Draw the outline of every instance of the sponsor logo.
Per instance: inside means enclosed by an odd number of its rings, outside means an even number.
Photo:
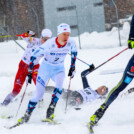
[[[34,52],[34,56],[36,54],[41,50],[38,50]]]
[[[38,76],[37,81],[39,83],[44,87],[45,87],[45,82],[43,81],[44,80],[40,78],[42,77]]]
[[[50,55],[52,55],[63,56],[67,54],[68,53],[50,53]]]
[[[131,72],[134,72],[134,66],[131,67]]]
[[[127,76],[124,81],[125,83],[129,84],[132,80],[132,78]]]
[[[132,73],[128,71],[127,70],[127,74],[131,75],[129,76],[134,76],[134,73]]]
[[[41,47],[40,47],[39,48],[43,50],[45,49]]]
[[[62,25],[59,27],[69,27],[66,25]]]
[[[20,85],[21,86],[22,86],[21,81],[22,80],[18,79],[16,80],[16,84]]]

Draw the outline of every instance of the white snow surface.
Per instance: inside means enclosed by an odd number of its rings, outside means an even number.
[[[3,127],[6,126],[10,126],[17,122],[20,117],[23,116],[26,110],[28,102],[31,96],[30,93],[35,91],[35,86],[33,83],[30,85],[28,85],[27,91],[17,117],[9,120],[7,119],[0,119],[0,134],[63,134],[89,134],[89,131],[87,127],[87,122],[89,122],[91,116],[99,107],[105,100],[97,100],[93,102],[84,104],[81,106],[81,110],[77,111],[69,106],[65,114],[65,103],[61,98],[59,101],[56,108],[55,113],[55,120],[62,123],[58,125],[49,125],[41,122],[41,120],[45,118],[47,109],[51,99],[51,94],[47,93],[44,94],[44,100],[42,108],[37,107],[34,111],[29,122],[13,129],[9,130]],[[125,23],[124,28],[120,31],[121,35],[121,40],[123,46],[119,47],[118,34],[117,28],[113,28],[110,32],[97,33],[97,32],[90,33],[85,33],[81,35],[81,41],[82,49],[78,49],[78,57],[89,64],[93,63],[96,67],[101,64],[127,47],[127,42],[129,31],[129,24]],[[133,93],[129,95],[121,98],[120,95],[110,106],[98,124],[94,129],[95,134],[134,134],[134,95]],[[5,97],[8,93],[12,91],[13,85],[19,62],[22,56],[24,51],[15,44],[14,41],[9,41],[0,43],[0,102],[2,102]],[[124,70],[129,60],[133,54],[134,50],[129,49],[124,52],[107,63],[87,76],[90,86],[94,89],[102,85],[106,85],[109,89],[109,91],[119,82],[122,76]],[[71,90],[75,90],[82,89],[82,84],[80,75],[83,70],[88,68],[88,66],[81,62],[77,60],[76,65],[76,73],[75,77],[71,80]],[[22,90],[18,96],[18,101],[13,102],[9,106],[5,107],[0,107],[0,115],[3,116],[16,115],[17,110],[20,103],[20,97],[23,93],[26,86],[24,83]],[[67,76],[71,60],[70,55],[67,55],[65,62],[66,76],[63,87],[67,89],[69,82],[69,77]],[[17,40],[25,49],[26,43],[21,40]],[[129,88],[133,87],[133,82],[121,93],[126,92]],[[54,86],[54,84],[51,80],[48,85],[50,86]],[[74,37],[79,48],[77,37]],[[112,74],[108,72],[116,72]]]

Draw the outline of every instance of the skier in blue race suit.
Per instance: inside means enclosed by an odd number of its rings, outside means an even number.
[[[95,113],[91,116],[90,121],[88,124],[90,132],[94,133],[93,132],[93,126],[98,123],[98,122],[102,117],[109,106],[118,96],[120,92],[124,90],[130,83],[134,77],[134,54],[129,61],[124,72],[122,77],[118,84],[111,90],[107,97],[105,101]],[[134,14],[132,18],[130,32],[128,42],[128,48],[130,49],[134,48]]]

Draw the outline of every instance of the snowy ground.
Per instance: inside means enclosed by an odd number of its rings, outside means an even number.
[[[3,127],[12,125],[17,122],[17,119],[21,117],[24,113],[31,95],[29,95],[30,92],[35,90],[34,84],[28,86],[27,93],[25,97],[17,117],[9,120],[5,119],[0,119],[0,133],[3,134],[45,134],[88,134],[89,132],[86,125],[89,121],[90,117],[95,111],[105,100],[97,100],[91,103],[88,103],[81,106],[81,110],[77,111],[72,108],[68,107],[67,113],[65,113],[65,102],[61,99],[57,105],[55,113],[55,120],[63,124],[53,126],[42,123],[41,120],[45,118],[47,108],[50,102],[51,95],[47,93],[44,96],[44,102],[42,108],[37,107],[33,113],[29,122],[19,127],[9,130]],[[127,47],[126,42],[127,42],[129,27],[128,27],[121,31],[122,42],[123,46],[118,48],[118,38],[117,29],[110,32],[97,33],[95,32],[90,35],[86,33],[81,36],[82,42],[82,50],[78,49],[78,57],[86,62],[90,64],[94,63],[95,67],[99,65]],[[134,99],[134,95],[133,93],[128,96],[122,97],[118,97],[109,108],[104,116],[100,121],[97,127],[95,127],[95,134],[134,134]],[[0,68],[0,102],[2,102],[6,95],[12,90],[15,76],[18,66],[18,64],[22,56],[23,52],[13,41],[6,42],[0,43],[0,59],[1,63]],[[133,54],[134,50],[128,50],[123,53],[103,66],[99,69],[88,75],[88,80],[91,87],[95,89],[100,85],[104,85],[108,86],[110,90],[118,83],[122,76],[123,71],[126,65],[130,58]],[[75,78],[71,82],[71,90],[77,90],[82,88],[80,73],[85,69],[89,67],[79,61],[77,61],[76,68],[76,74]],[[21,95],[23,94],[25,87],[25,83],[23,88],[19,96],[17,101],[11,104],[7,108],[0,107],[0,115],[15,115],[20,101],[19,97]],[[70,56],[68,55],[65,62],[66,72],[66,78],[64,84],[64,88],[68,88],[69,79],[67,75],[70,63]],[[23,41],[18,41],[24,48],[27,44]],[[133,87],[133,81],[123,92],[127,91],[129,88]],[[112,71],[120,71],[120,73],[106,74]],[[51,80],[48,85],[53,86],[54,84]]]

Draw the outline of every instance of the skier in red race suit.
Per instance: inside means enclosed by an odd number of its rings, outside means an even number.
[[[52,37],[52,32],[48,29],[43,29],[41,34],[41,38],[34,38],[35,34],[33,31],[29,31],[21,35],[22,39],[26,41],[28,43],[27,46],[27,47],[19,64],[19,67],[15,78],[14,85],[12,92],[8,94],[4,100],[1,104],[1,105],[5,106],[9,104],[13,99],[14,98],[18,95],[21,90],[24,83],[26,79],[28,71],[30,60],[30,58],[33,52],[40,46],[50,38]],[[34,82],[34,84],[36,84],[36,80],[38,72],[39,66],[39,61],[41,57],[38,57],[35,62],[33,69],[32,78]]]

